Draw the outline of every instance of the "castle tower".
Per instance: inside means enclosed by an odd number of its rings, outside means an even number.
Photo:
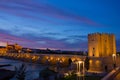
[[[116,43],[114,34],[102,33],[94,33],[92,34],[88,34],[88,56],[102,57],[105,56],[112,56],[112,54],[116,54]]]

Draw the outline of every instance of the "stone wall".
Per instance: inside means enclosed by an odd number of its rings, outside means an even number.
[[[95,33],[91,34],[88,34],[88,55],[91,56],[99,57],[112,56],[112,54],[116,54],[116,45],[115,36],[113,34],[101,33],[103,34],[99,33]]]

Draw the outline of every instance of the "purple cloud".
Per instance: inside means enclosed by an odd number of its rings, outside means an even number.
[[[68,50],[81,50],[77,48],[81,46],[79,45],[82,45],[84,49],[86,44],[85,44],[81,42],[82,41],[78,42],[72,44],[68,42],[65,41],[68,39],[58,39],[47,37],[40,36],[38,37],[36,36],[35,38],[34,34],[31,39],[27,38],[25,38],[25,36],[29,36],[30,35],[25,34],[27,35],[24,35],[24,37],[23,37],[11,35],[10,34],[5,32],[2,30],[1,29],[0,37],[1,35],[0,40],[3,44],[4,43],[8,42],[11,43],[17,43],[23,46],[23,47],[34,48],[48,48],[53,49]]]
[[[69,23],[73,22],[71,23],[75,22],[75,23],[77,22],[79,24],[86,24],[94,26],[99,26],[99,24],[85,17],[81,16],[71,13],[69,13],[56,7],[54,7],[51,5],[46,4],[41,1],[41,3],[39,3],[39,4],[32,0],[24,0],[26,1],[18,0],[0,0],[1,1],[0,6],[0,10],[7,11],[5,12],[10,13],[16,16],[22,17],[24,18],[35,19],[48,22],[49,23],[56,24],[60,24],[60,21],[53,20],[52,18],[57,19],[62,21],[71,22]],[[47,18],[44,18],[40,17],[43,15],[43,16],[47,16]],[[37,16],[34,15],[33,14],[33,13],[37,15]],[[39,15],[37,14],[42,15],[40,16],[38,16]],[[12,7],[11,5],[12,3]]]
[[[28,36],[27,37],[27,39],[31,39],[30,37],[32,36],[32,40],[36,42],[37,43],[39,43],[36,45],[40,45],[37,47],[44,48],[50,48],[55,49],[70,50],[85,50],[87,47],[87,41],[82,40],[83,37],[80,37],[78,41],[78,38],[75,38],[73,39],[77,41],[72,43],[71,43],[67,40],[71,40],[72,36],[71,38],[69,37],[64,38],[60,39],[57,39],[53,37],[46,37],[45,38],[46,34],[41,36],[37,36],[30,34],[25,34],[24,37]],[[56,33],[55,34],[56,36]]]
[[[17,43],[23,46],[23,47],[34,48],[39,48],[37,49],[42,48],[42,49],[45,48],[55,49],[66,50],[77,50],[75,51],[82,50],[87,50],[87,46],[88,44],[87,40],[81,40],[84,38],[88,39],[85,37],[87,36],[82,35],[84,36],[80,35],[74,35],[70,37],[71,36],[69,36],[65,38],[60,39],[56,39],[52,37],[38,36],[33,35],[31,34],[27,34],[23,36],[15,36],[9,34],[9,32],[8,34],[6,30],[5,32],[2,30],[0,30],[1,32],[0,34],[1,38],[0,36],[0,41],[4,43],[8,42],[13,43]],[[117,44],[117,51],[120,51],[120,43],[119,45],[120,40],[118,38],[116,42]],[[72,43],[71,43],[66,40],[72,40],[70,39],[78,40]],[[26,37],[27,35],[27,39]]]
[[[0,40],[0,41],[5,42],[12,42],[10,43],[20,42],[24,43],[25,42],[30,42],[30,43],[34,41],[31,40],[23,39],[16,36],[11,35],[5,32],[5,33],[0,32],[0,37],[1,35]],[[1,31],[1,30],[0,29],[0,31]]]

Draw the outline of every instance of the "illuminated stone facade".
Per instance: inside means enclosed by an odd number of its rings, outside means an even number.
[[[107,56],[112,56],[112,54],[116,54],[116,43],[114,34],[102,33],[91,33],[93,34],[88,34],[88,56],[102,57]]]
[[[22,50],[22,46],[21,46],[17,44],[12,44],[12,45],[7,43],[6,47],[7,51],[7,53],[17,53],[21,51]]]
[[[0,47],[0,53],[20,53],[22,50],[22,46],[21,46],[17,44],[8,44],[8,43],[7,41],[6,47]]]

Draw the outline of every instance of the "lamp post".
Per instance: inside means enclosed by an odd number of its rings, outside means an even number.
[[[115,69],[116,65],[116,54],[112,54],[113,62],[113,66]]]

